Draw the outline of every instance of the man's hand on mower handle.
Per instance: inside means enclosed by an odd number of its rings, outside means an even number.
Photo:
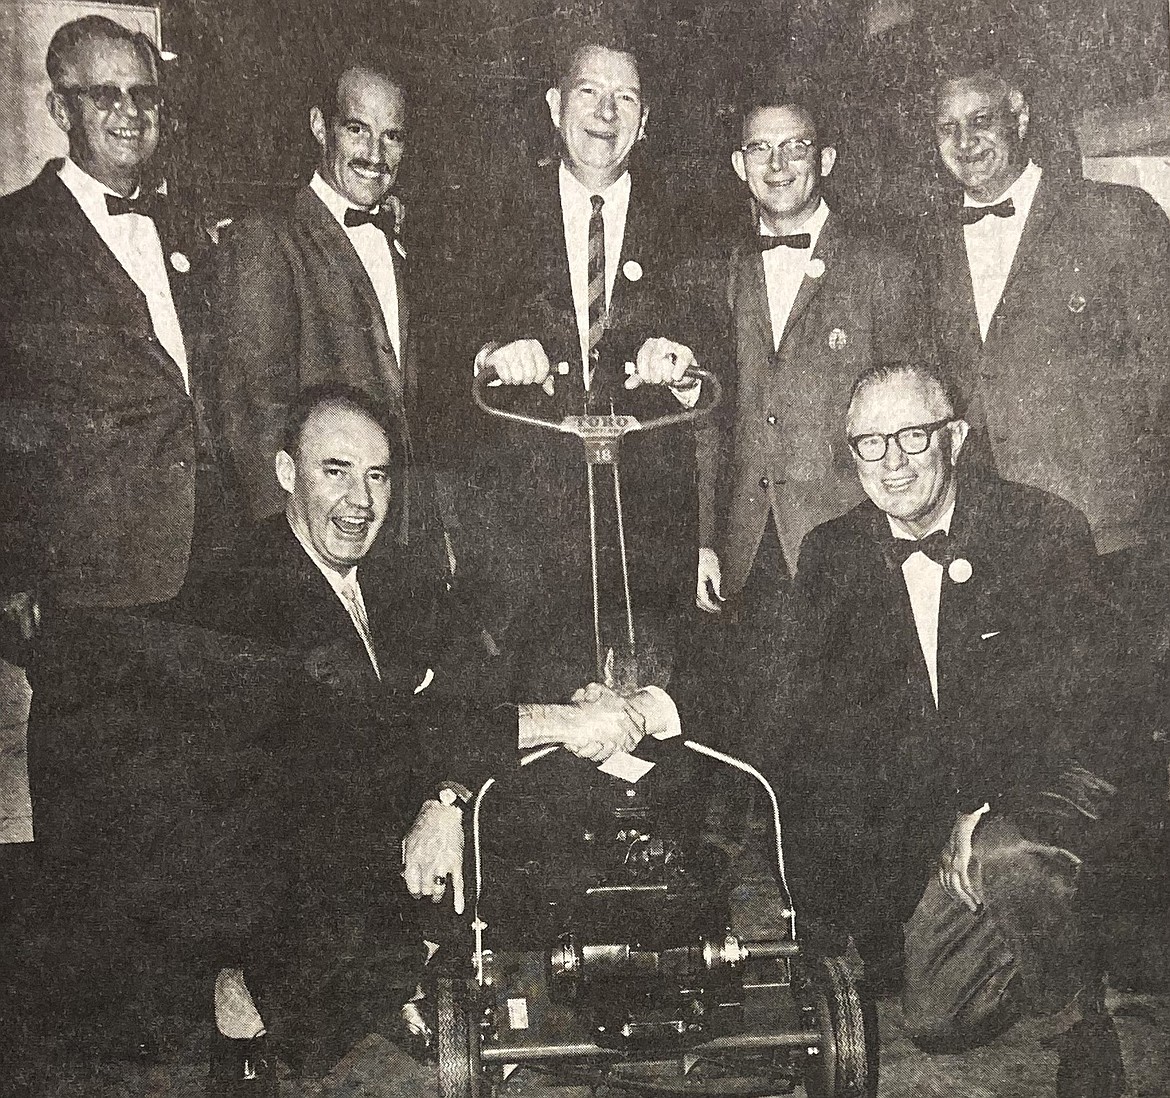
[[[534,339],[520,339],[494,349],[483,360],[484,367],[492,369],[505,385],[540,385],[547,395],[552,395],[554,391],[554,380],[547,355],[541,343]]]
[[[624,382],[626,389],[633,389],[643,384],[664,384],[676,388],[685,388],[700,384],[697,380],[684,378],[686,371],[698,363],[690,347],[662,337],[655,337],[646,340],[639,349],[634,366],[634,371]]]

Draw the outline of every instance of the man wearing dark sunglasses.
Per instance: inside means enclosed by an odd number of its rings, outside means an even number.
[[[760,702],[752,727],[770,731],[762,746],[776,754],[768,769],[788,791],[788,859],[807,928],[834,949],[852,934],[876,991],[893,991],[901,980],[905,922],[904,1007],[909,1034],[929,1050],[963,1047],[989,1038],[1026,1013],[1053,1014],[1060,1037],[1063,1067],[1061,1095],[1113,1095],[1119,1062],[1088,954],[1080,901],[1082,866],[1099,856],[1121,780],[1126,707],[1117,675],[1119,624],[1093,591],[1093,542],[1085,517],[1062,499],[962,464],[969,429],[949,381],[930,366],[911,364],[876,365],[854,383],[845,436],[866,502],[809,533],[802,546],[789,619],[789,686]]]
[[[102,941],[103,970],[92,957],[72,959],[87,984],[117,996],[132,983],[134,916],[112,896],[136,876],[134,842],[149,829],[151,768],[142,755],[165,724],[142,710],[129,652],[136,626],[181,589],[191,551],[199,460],[190,345],[197,294],[187,285],[194,255],[149,175],[161,131],[158,54],[148,39],[103,16],[89,16],[60,26],[47,51],[48,111],[68,140],[68,157],[49,162],[34,182],[0,201],[0,564],[0,617],[34,689],[28,728],[29,775],[35,843],[43,869],[37,884],[58,885],[70,903],[57,908],[73,940]],[[127,805],[138,805],[128,824]]]

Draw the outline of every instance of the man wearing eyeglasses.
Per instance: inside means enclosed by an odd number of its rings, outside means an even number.
[[[191,352],[198,296],[190,281],[198,260],[150,170],[163,127],[157,51],[149,40],[102,16],[88,16],[60,26],[47,49],[48,111],[68,139],[68,157],[48,163],[34,182],[0,201],[0,605],[27,667],[33,694],[28,726],[28,764],[35,846],[43,868],[37,886],[61,888],[55,913],[71,912],[70,940],[80,943],[73,965],[114,998],[132,982],[134,916],[114,894],[135,876],[135,845],[158,801],[150,758],[166,722],[139,697],[131,659],[139,624],[178,592],[186,574],[207,463],[197,427],[197,384]],[[101,942],[116,959],[112,971],[90,971],[88,948]],[[133,804],[133,827],[119,826]],[[62,999],[80,1004],[72,989]]]
[[[1085,518],[1059,498],[961,465],[970,429],[949,382],[932,367],[910,363],[876,366],[857,378],[849,406],[846,437],[866,502],[811,532],[802,545],[787,636],[793,661],[786,688],[760,702],[755,727],[772,731],[764,748],[775,753],[770,769],[790,791],[786,846],[809,929],[826,933],[831,948],[854,936],[876,990],[893,990],[901,967],[902,929],[930,877],[925,896],[905,930],[905,1007],[909,1032],[927,1048],[961,1047],[998,1033],[1023,1013],[1069,1013],[1062,1024],[1087,1019],[1068,1044],[1108,1038],[1091,976],[1077,901],[1081,861],[1095,856],[1115,789],[1106,778],[1124,765],[1118,733],[1115,624],[1090,583],[1093,545]]]
[[[744,114],[741,145],[731,155],[733,169],[749,190],[758,220],[751,238],[736,246],[730,261],[727,294],[734,337],[733,395],[717,487],[706,481],[701,512],[701,549],[697,596],[700,607],[714,613],[727,598],[748,617],[776,601],[791,576],[802,537],[814,526],[847,510],[860,497],[846,446],[832,426],[856,376],[874,361],[912,354],[916,339],[915,276],[907,260],[851,225],[827,204],[823,189],[838,155],[826,131],[824,111],[806,86],[767,89]]]

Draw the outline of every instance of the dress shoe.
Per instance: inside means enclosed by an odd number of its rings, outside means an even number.
[[[1111,1016],[1106,1013],[1091,1013],[1075,1024],[1055,1041],[1059,1056],[1056,1078],[1056,1098],[1120,1098],[1125,1088],[1125,1076],[1119,1039]]]
[[[264,1035],[246,1039],[227,1038],[217,1032],[214,1037],[211,1049],[210,1066],[206,1090],[207,1098],[276,1098],[279,1092],[275,1055]]]

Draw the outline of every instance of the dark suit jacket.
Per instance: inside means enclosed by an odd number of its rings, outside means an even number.
[[[328,381],[343,381],[364,391],[404,422],[410,420],[417,389],[410,311],[411,267],[392,244],[391,250],[397,283],[401,358],[395,353],[373,285],[343,228],[307,185],[299,190],[287,215],[252,215],[232,226],[223,246],[212,310],[215,327],[211,339],[216,370],[215,406],[217,427],[252,520],[257,521],[284,509],[284,495],[276,481],[273,466],[288,408],[302,388]]]
[[[1143,541],[1152,509],[1162,494],[1165,468],[1154,417],[1163,407],[1170,350],[1170,224],[1151,198],[1132,188],[1061,179],[1044,172],[1006,285],[984,343],[980,338],[962,226],[953,214],[936,225],[929,263],[935,325],[942,360],[954,368],[971,401],[971,422],[984,436],[999,474],[1062,496],[1087,514],[1099,552],[1107,552]]]
[[[912,357],[919,348],[920,284],[908,260],[874,240],[858,234],[833,213],[819,236],[812,261],[824,265],[821,276],[806,275],[800,287],[779,346],[775,350],[761,253],[751,242],[736,246],[729,260],[727,296],[735,342],[734,368],[728,372],[730,387],[716,500],[711,499],[710,477],[705,476],[702,542],[720,553],[725,594],[743,587],[771,509],[790,570],[794,571],[801,540],[816,525],[845,511],[862,497],[843,428],[852,381],[875,362]]]
[[[154,334],[146,299],[114,257],[58,176],[61,161],[52,161],[33,183],[0,201],[0,553],[0,587],[13,591],[36,585],[63,605],[113,607],[161,602],[177,593],[187,570],[195,506],[196,416],[179,369]],[[191,277],[166,262],[175,304],[191,349],[193,301],[185,283]],[[158,224],[164,257],[190,254],[189,244],[178,241],[177,226],[164,217]]]
[[[1110,617],[1094,597],[1089,572],[1094,550],[1084,517],[1055,496],[996,478],[968,474],[961,482],[951,530],[954,552],[972,566],[969,580],[957,582],[944,572],[938,626],[938,709],[934,704],[901,567],[889,563],[883,548],[892,538],[886,517],[870,501],[812,531],[803,544],[786,642],[789,679],[779,690],[764,689],[755,727],[776,730],[774,773],[804,772],[805,780],[864,813],[866,807],[903,814],[911,806],[941,829],[928,842],[936,851],[956,811],[1053,788],[1074,760],[1096,769],[1117,745],[1099,737],[1102,714],[1108,713],[1109,671],[1116,658]]]
[[[504,426],[475,413],[479,442],[472,502],[495,504],[484,508],[494,544],[493,576],[512,571],[519,599],[536,604],[545,596],[573,592],[587,598],[589,569],[586,476],[583,446],[575,438],[527,427]],[[489,399],[500,406],[555,420],[585,411],[579,344],[559,197],[557,168],[553,166],[515,187],[515,198],[481,263],[490,274],[490,291],[481,308],[480,337],[504,343],[523,338],[540,339],[552,363],[569,362],[569,376],[556,378],[556,395],[550,399],[535,387],[489,390]],[[682,410],[673,394],[658,386],[625,392],[623,368],[648,337],[664,336],[691,346],[703,364],[710,364],[711,325],[704,320],[712,305],[691,293],[676,219],[666,198],[648,178],[634,174],[619,267],[611,297],[609,326],[602,338],[589,400],[590,408],[631,413],[643,420]],[[628,437],[622,446],[621,473],[632,586],[640,592],[670,590],[670,599],[693,587],[697,534],[694,431],[687,424]],[[603,502],[613,497],[609,470],[598,468],[598,493]],[[621,581],[611,572],[601,582],[612,589]]]
[[[212,668],[224,667],[233,690],[238,689],[239,641],[257,643],[256,700],[273,710],[261,721],[241,703],[245,733],[261,735],[266,727],[276,738],[265,743],[303,778],[307,759],[366,755],[371,768],[396,771],[398,787],[414,811],[421,796],[434,796],[437,781],[448,777],[473,787],[484,777],[504,768],[517,756],[516,710],[476,706],[475,699],[454,698],[436,676],[450,625],[445,589],[432,572],[405,555],[365,560],[358,573],[381,677],[380,682],[346,609],[297,540],[282,512],[256,526],[234,564],[226,569],[219,563],[192,578],[175,613],[186,623],[223,635],[229,660]],[[284,653],[283,698],[272,697],[273,653]],[[299,744],[283,724],[287,720],[298,729]]]

